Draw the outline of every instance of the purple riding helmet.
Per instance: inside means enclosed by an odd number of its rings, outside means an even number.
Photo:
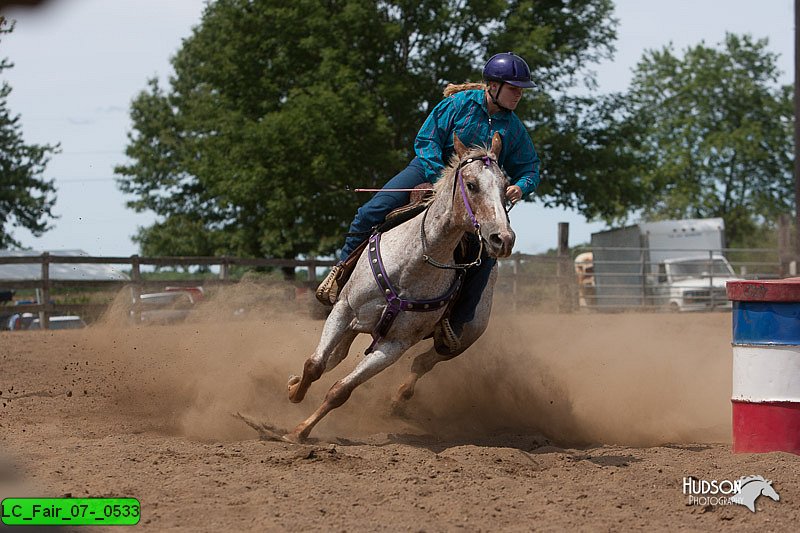
[[[499,103],[499,95],[506,83],[521,88],[531,88],[536,86],[531,80],[531,72],[526,62],[519,56],[511,52],[493,55],[485,65],[483,71],[483,77],[486,82],[499,80],[500,84],[493,95],[491,91],[488,91],[489,96],[494,104],[501,109],[508,111],[510,110]]]
[[[497,54],[493,56],[488,60],[483,69],[483,78],[487,81],[498,81],[522,88],[532,88],[536,86],[531,80],[531,74],[530,69],[526,62],[519,56],[511,52]]]

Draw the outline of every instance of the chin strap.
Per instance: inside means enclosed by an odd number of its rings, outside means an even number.
[[[493,104],[499,108],[504,111],[510,111],[509,109],[499,103],[499,94],[506,82],[501,82],[496,92],[496,94],[492,94],[490,89],[487,91],[490,97]]]

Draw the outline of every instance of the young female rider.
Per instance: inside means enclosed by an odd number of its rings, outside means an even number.
[[[540,161],[526,128],[513,112],[521,98],[523,89],[534,87],[528,65],[520,56],[510,52],[493,55],[482,69],[485,86],[469,84],[477,89],[460,91],[449,95],[432,110],[416,137],[414,147],[416,156],[406,168],[385,184],[384,189],[413,188],[424,182],[435,183],[453,151],[453,133],[457,135],[466,146],[488,144],[495,132],[500,133],[503,142],[499,162],[509,176],[511,185],[506,190],[507,201],[515,202],[534,191],[540,181],[539,170]],[[471,321],[496,260],[484,255],[480,266],[469,269],[463,283],[461,295],[453,307],[449,318],[443,319],[437,332],[449,350],[456,352],[463,324]],[[371,228],[381,223],[389,212],[408,203],[410,192],[380,191],[359,209],[350,227],[350,235],[346,240],[340,255],[342,262],[367,238]],[[334,266],[317,291],[317,297],[322,303],[333,305],[345,280],[342,263]]]

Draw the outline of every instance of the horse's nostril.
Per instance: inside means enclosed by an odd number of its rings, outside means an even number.
[[[494,234],[490,235],[490,242],[494,245],[502,246],[503,242],[503,240],[498,232]]]

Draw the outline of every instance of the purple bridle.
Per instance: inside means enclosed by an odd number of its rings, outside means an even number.
[[[490,167],[494,160],[487,155],[479,158],[469,158],[460,163],[457,170],[457,180],[462,194],[462,198],[471,221],[478,234],[480,235],[480,225],[473,212],[466,193],[466,189],[462,173],[462,168],[467,165],[479,159],[483,161],[485,167]]]
[[[476,259],[470,263],[449,265],[438,262],[429,257],[425,252],[427,245],[424,229],[427,213],[427,209],[423,217],[423,222],[421,225],[421,239],[423,247],[423,260],[434,267],[445,269],[457,269],[462,270],[474,266],[479,266],[481,263],[481,256],[483,252],[483,239],[481,233],[481,227],[471,207],[467,194],[462,173],[462,169],[467,165],[481,159],[486,167],[490,167],[493,162],[497,162],[491,157],[486,155],[478,158],[469,158],[461,162],[457,168],[456,178],[454,182],[453,198],[455,198],[455,188],[457,184],[460,188],[461,194],[468,215],[478,237],[479,243],[479,248]]]
[[[459,270],[456,277],[451,285],[443,295],[437,298],[426,300],[413,300],[400,297],[397,290],[392,285],[386,272],[380,253],[380,233],[376,233],[369,238],[368,253],[369,262],[373,275],[387,302],[380,319],[372,332],[372,342],[366,350],[365,355],[371,353],[378,342],[385,337],[394,321],[402,311],[426,312],[442,309],[451,301],[459,289],[465,272],[468,267],[480,265],[483,248],[483,241],[480,231],[480,225],[470,205],[461,169],[466,165],[481,159],[486,167],[490,167],[494,159],[487,155],[479,158],[469,158],[461,162],[457,169],[456,180],[460,188],[462,198],[471,222],[478,236],[480,248],[476,260],[468,264],[460,264],[448,265],[437,262],[424,253],[427,246],[424,229],[428,209],[426,209],[421,226],[421,236],[423,248],[423,260],[435,267]],[[455,182],[453,196],[455,200]]]

